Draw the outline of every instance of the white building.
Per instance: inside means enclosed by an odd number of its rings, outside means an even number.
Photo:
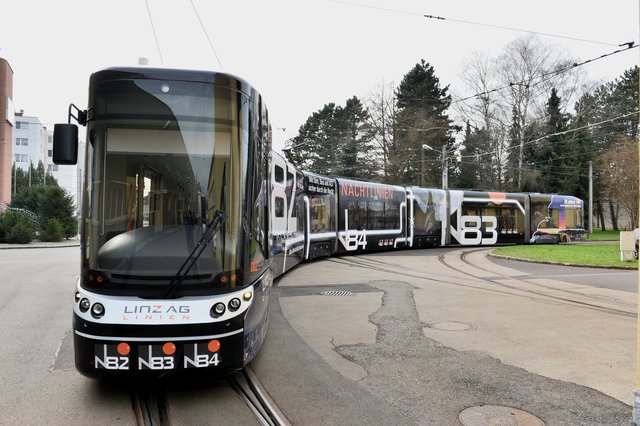
[[[16,167],[28,172],[31,163],[36,167],[41,160],[46,170],[49,161],[47,156],[48,140],[47,130],[41,123],[37,117],[25,116],[23,111],[15,112],[15,125],[12,136],[13,142],[13,159]]]

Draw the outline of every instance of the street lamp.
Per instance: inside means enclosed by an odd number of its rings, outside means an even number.
[[[443,144],[441,149],[442,163],[442,188],[447,190],[448,186],[448,158],[447,154],[455,153],[456,147],[449,151],[448,152],[446,148],[446,144]],[[439,151],[435,149],[426,144],[422,144],[422,153],[423,159],[422,163],[423,175],[424,173],[424,150],[430,150],[435,152]],[[463,148],[459,148],[462,150]],[[421,181],[423,180],[421,177]]]
[[[426,149],[430,149],[432,148],[425,144],[422,145],[421,156],[421,169],[420,182],[420,186],[423,187],[424,185],[424,153]]]
[[[421,167],[420,182],[420,186],[424,186],[424,150],[428,149],[433,150],[429,145],[425,144],[422,145],[421,156]],[[434,130],[450,130],[450,128],[448,127],[430,127],[432,128],[420,129],[412,129],[415,131],[422,132],[426,132]]]
[[[448,167],[448,161],[447,157],[446,144],[443,144],[442,147],[442,188],[447,190],[448,186],[448,175],[447,171]],[[422,165],[424,170],[424,150],[426,149],[438,152],[437,150],[433,148],[426,144],[422,144],[423,151],[422,149],[423,157],[423,163]]]

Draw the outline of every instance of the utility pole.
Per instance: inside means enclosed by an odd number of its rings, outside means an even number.
[[[589,161],[589,228],[588,230],[590,234],[593,232],[593,161]]]
[[[632,418],[635,425],[640,425],[640,310],[636,313],[637,320],[636,351],[636,376],[635,387],[633,391],[633,395]],[[640,301],[640,273],[638,276],[638,285],[637,287],[638,301]],[[638,10],[640,15],[640,0],[638,2]],[[638,226],[639,224],[635,222],[634,226]],[[638,83],[640,89],[640,80]]]
[[[425,150],[424,145],[421,150],[421,169],[420,182],[420,186],[423,187],[424,185],[424,159],[425,153],[424,155]]]
[[[442,188],[447,190],[448,186],[448,163],[446,153],[446,144],[442,144]]]

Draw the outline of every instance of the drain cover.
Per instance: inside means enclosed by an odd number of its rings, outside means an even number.
[[[350,291],[338,290],[331,290],[329,291],[324,291],[320,293],[321,295],[330,296],[355,296],[356,293]]]
[[[527,412],[517,409],[504,406],[486,405],[484,406],[469,407],[461,412],[459,418],[463,425],[468,426],[495,426],[499,425],[528,426],[544,426],[544,423],[537,417]]]
[[[436,322],[428,324],[428,327],[439,330],[448,331],[464,331],[469,330],[476,329],[476,325],[455,321],[447,321],[445,322]]]

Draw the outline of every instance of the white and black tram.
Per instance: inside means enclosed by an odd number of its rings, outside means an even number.
[[[76,289],[73,322],[76,367],[85,375],[99,377],[122,373],[157,374],[177,370],[239,369],[255,355],[266,334],[267,306],[272,277],[269,249],[268,183],[269,151],[267,111],[259,94],[243,80],[221,73],[161,69],[112,68],[91,75],[87,111],[70,110],[87,128],[86,170],[81,225],[81,272]],[[71,164],[77,159],[76,125],[55,125],[54,140],[54,162]]]
[[[69,108],[69,116],[87,127],[86,159],[81,224],[81,271],[75,294],[73,325],[76,368],[89,377],[103,377],[239,370],[254,358],[266,335],[269,294],[274,278],[306,260],[333,255],[365,253],[373,251],[441,246],[564,241],[582,236],[583,202],[571,196],[431,189],[391,185],[324,176],[300,170],[271,149],[268,113],[258,92],[243,80],[223,73],[148,68],[112,68],[94,73],[90,78],[88,109]],[[73,164],[77,161],[77,125],[57,124],[54,131],[54,163]]]

